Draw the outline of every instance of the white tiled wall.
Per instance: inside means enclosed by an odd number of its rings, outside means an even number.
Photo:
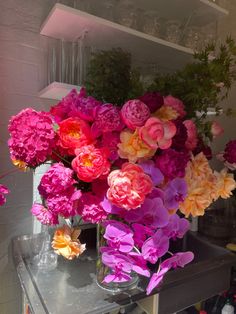
[[[31,107],[42,110],[48,108],[48,103],[37,98],[38,91],[46,85],[47,45],[47,39],[39,35],[40,26],[42,22],[56,0],[0,0],[0,174],[6,170],[12,168],[6,143],[8,136],[7,125],[10,117],[26,107]],[[29,210],[32,204],[33,190],[33,186],[32,173],[26,173],[18,172],[7,177],[1,180],[2,183],[7,185],[11,191],[7,199],[7,204],[0,208],[0,314],[20,314],[20,289],[12,261],[10,241],[12,237],[21,234],[31,233],[33,227],[32,220]]]

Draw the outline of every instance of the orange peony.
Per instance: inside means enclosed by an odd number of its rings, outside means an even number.
[[[90,126],[84,121],[78,118],[69,118],[59,123],[58,136],[59,134],[59,144],[63,149],[67,150],[68,154],[73,155],[75,154],[75,149],[79,148],[85,145],[88,145],[93,143],[93,139],[91,133]]]
[[[110,152],[104,148],[96,148],[92,145],[88,145],[75,150],[76,156],[72,161],[72,167],[77,174],[78,178],[83,181],[87,182],[91,182],[96,179],[101,177],[101,178],[105,176],[109,173],[110,169],[110,162],[108,161],[108,157]]]
[[[109,174],[108,179],[109,188],[107,192],[107,197],[110,202],[115,205],[119,207],[123,208],[127,210],[134,209],[140,206],[144,202],[146,195],[152,191],[153,185],[151,178],[146,174],[144,172],[142,168],[137,165],[130,163],[123,163],[121,170],[114,170]]]
[[[151,115],[162,120],[163,121],[168,121],[177,119],[179,116],[178,112],[171,107],[169,106],[163,106]]]
[[[133,134],[133,132],[127,129],[121,132],[120,137],[121,143],[117,145],[118,147],[118,155],[122,158],[127,159],[131,162],[135,162],[139,160],[146,159],[152,157],[155,153],[156,149],[151,149],[148,145],[144,143],[144,141],[140,138],[137,129]]]
[[[81,244],[78,238],[82,230],[70,228],[69,226],[65,225],[62,227],[57,229],[54,235],[52,243],[52,246],[55,251],[58,255],[61,255],[70,260],[71,260],[80,255],[85,251],[85,244]]]

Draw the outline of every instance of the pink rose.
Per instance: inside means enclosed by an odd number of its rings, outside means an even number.
[[[211,132],[213,136],[213,138],[217,138],[215,137],[222,135],[224,133],[224,129],[222,127],[219,123],[220,122],[214,121],[213,120],[211,127]]]
[[[140,128],[139,131],[139,136],[144,142],[146,144],[151,148],[153,149],[157,149],[158,147],[157,142],[163,138],[164,134],[164,130],[163,123],[160,119],[154,117],[150,117],[146,122],[145,125]]]
[[[184,109],[184,105],[182,101],[177,98],[174,97],[170,95],[165,97],[164,98],[164,106],[168,106],[175,110],[179,115],[179,118],[183,118],[186,114],[186,113]]]
[[[119,207],[123,208],[127,210],[134,209],[140,206],[144,202],[146,195],[152,191],[153,185],[151,178],[146,174],[144,172],[140,166],[130,163],[125,163],[120,170],[115,170],[110,173],[108,177],[108,183],[110,187],[107,192],[107,197],[110,202],[115,205]]]
[[[129,128],[135,131],[136,127],[140,127],[144,125],[147,120],[150,116],[150,111],[147,105],[142,102],[142,101],[136,99],[134,100],[130,100],[126,102],[123,106],[121,110],[121,115],[124,122],[127,126]]]
[[[185,120],[183,123],[185,126],[187,130],[187,139],[185,143],[185,147],[189,150],[194,150],[196,148],[198,140],[197,131],[197,129],[195,123],[191,120]]]

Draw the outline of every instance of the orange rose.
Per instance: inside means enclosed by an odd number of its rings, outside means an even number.
[[[81,244],[78,238],[82,230],[70,228],[69,226],[65,225],[64,226],[56,230],[56,231],[53,238],[52,245],[53,248],[58,255],[62,255],[63,256],[67,259],[71,260],[80,255],[85,251],[85,244]]]

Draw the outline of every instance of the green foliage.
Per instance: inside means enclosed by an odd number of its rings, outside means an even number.
[[[85,86],[88,92],[88,94],[93,96],[97,99],[106,102],[112,103],[118,105],[122,105],[124,101],[131,97],[135,97],[142,93],[142,85],[139,76],[139,72],[131,70],[131,55],[121,49],[113,49],[106,51],[101,51],[94,54],[91,60],[90,64],[88,68],[87,79],[85,83]]]

